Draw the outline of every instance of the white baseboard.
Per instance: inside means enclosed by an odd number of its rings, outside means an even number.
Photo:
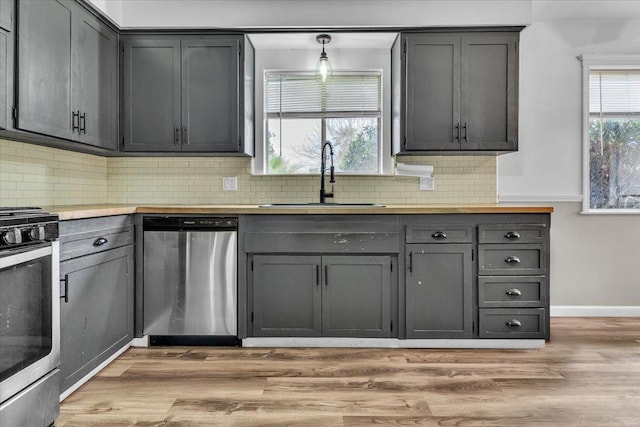
[[[569,306],[550,306],[550,313],[551,317],[640,317],[640,306],[588,306],[573,305]]]
[[[149,335],[145,335],[142,337],[138,338],[134,338],[131,342],[131,346],[134,347],[149,347]]]
[[[130,343],[128,343],[117,351],[111,356],[86,375],[66,390],[60,395],[60,402],[61,402],[78,389],[87,382],[94,376],[112,362],[123,353],[130,347]]]
[[[316,337],[312,338],[296,337],[252,337],[242,339],[242,347],[287,347],[291,348],[304,347],[326,348],[324,347],[339,348],[443,348],[461,349],[465,348],[476,349],[526,349],[543,348],[545,344],[545,339],[413,339],[377,338],[328,338]]]

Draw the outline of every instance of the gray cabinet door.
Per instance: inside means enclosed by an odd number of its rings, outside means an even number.
[[[9,68],[8,41],[9,35],[5,32],[0,30],[0,129],[7,129],[8,122],[9,96],[9,84],[8,77],[9,79],[8,66]]]
[[[162,40],[151,40],[132,38],[124,41],[124,151],[180,151],[181,127],[180,104],[180,38],[169,38]]]
[[[460,144],[460,38],[459,34],[411,34],[405,36],[406,50],[405,56],[406,70],[406,85],[404,89],[406,96],[405,142],[404,150],[410,151],[435,150],[460,150]]]
[[[72,77],[71,61],[72,19],[72,11],[77,5],[69,0],[42,1],[38,0],[24,0],[19,3],[18,47],[18,65],[17,70],[18,116],[17,127],[21,129],[67,139],[74,139],[72,128],[71,79]]]
[[[472,337],[472,263],[471,258],[472,244],[407,244],[406,249],[407,256],[406,287],[406,328],[407,338],[457,338]]]
[[[253,336],[321,336],[321,319],[320,256],[276,255],[257,255],[252,258],[253,265],[252,278],[253,302]]]
[[[0,28],[9,32],[13,31],[14,13],[14,0],[0,0]]]
[[[62,375],[61,391],[66,390],[131,340],[133,331],[133,247],[131,245],[62,262],[60,266],[61,284],[61,362],[60,367]]]
[[[474,150],[513,150],[517,148],[517,116],[518,110],[517,99],[518,75],[517,34],[500,34],[496,35],[466,35],[462,37],[462,136],[463,149]]]
[[[387,256],[361,256],[357,255],[349,256],[323,256],[322,287],[322,336],[329,336],[387,337],[391,336],[391,258]]]
[[[238,84],[239,68],[239,46],[242,38],[240,36],[233,38],[216,37],[204,40],[185,40],[181,41],[182,51],[182,151],[221,152],[238,151],[239,147],[239,102]]]
[[[73,55],[73,92],[72,99],[73,109],[80,112],[78,120],[80,128],[78,140],[85,143],[117,151],[118,145],[118,37],[116,33],[88,12],[78,10],[74,18]]]

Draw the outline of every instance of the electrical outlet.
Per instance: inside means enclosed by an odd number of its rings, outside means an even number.
[[[223,177],[222,181],[223,191],[237,191],[237,177]]]
[[[433,177],[420,177],[420,190],[423,191],[433,191],[434,189],[434,181]]]

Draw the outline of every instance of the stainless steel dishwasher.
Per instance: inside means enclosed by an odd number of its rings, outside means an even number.
[[[205,217],[144,217],[143,222],[144,260],[143,304],[144,334],[151,336],[151,345],[168,344],[192,345],[203,344],[238,344],[237,335],[237,218]]]

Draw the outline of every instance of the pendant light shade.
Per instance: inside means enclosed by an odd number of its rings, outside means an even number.
[[[316,37],[316,41],[322,44],[322,51],[319,59],[316,66],[316,80],[323,83],[328,79],[329,79],[333,76],[331,64],[330,63],[324,48],[324,45],[330,43],[331,39],[331,36],[326,34],[321,34]]]

